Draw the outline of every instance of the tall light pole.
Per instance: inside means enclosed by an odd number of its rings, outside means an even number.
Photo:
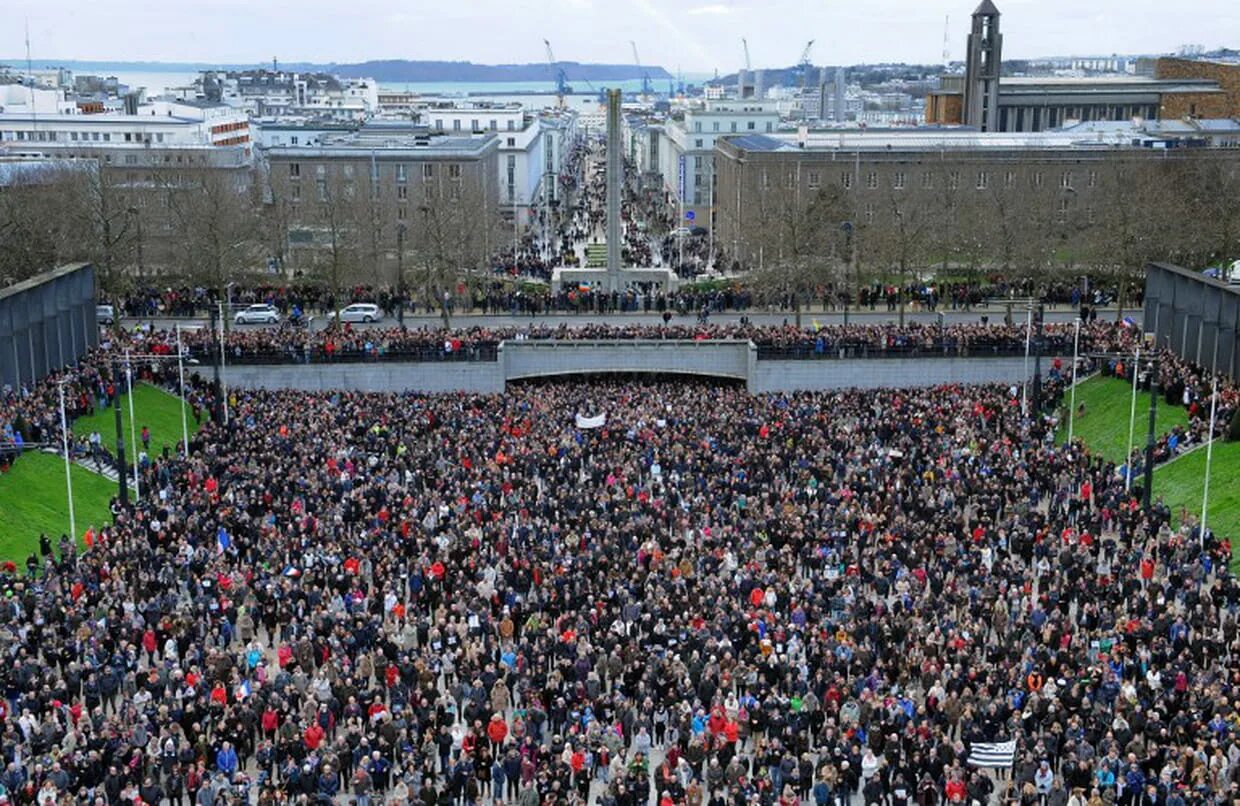
[[[397,271],[398,275],[397,290],[397,313],[398,323],[403,329],[404,323],[404,305],[405,289],[403,265],[404,239],[407,228],[405,222],[400,222],[397,227],[396,233],[397,237]]]
[[[134,459],[133,466],[133,473],[135,488],[135,501],[141,497],[141,490],[139,480],[139,450],[137,445],[136,426],[134,407],[134,399],[132,383],[132,369],[131,360],[127,350],[125,356],[125,364],[128,404],[130,420],[130,436]]]
[[[1136,405],[1137,401],[1137,381],[1139,372],[1140,354],[1139,346],[1136,351],[1132,368],[1132,391],[1130,409],[1130,423],[1125,462],[1126,471],[1125,492],[1130,490],[1133,470],[1131,460],[1134,446]]]
[[[1158,355],[1155,351],[1151,362],[1150,401],[1145,457],[1144,480],[1144,508],[1148,516],[1151,506],[1154,463],[1155,433],[1158,390]]]
[[[1032,323],[1033,305],[1030,301],[1027,311],[1027,321],[1024,360],[1023,379],[1021,403],[1022,416],[1027,418],[1029,413],[1028,406],[1029,361],[1032,338]]]
[[[118,494],[122,507],[128,507],[128,493],[127,474],[122,417],[120,405],[120,364],[119,359],[114,359],[112,366],[112,380],[113,396],[112,401],[115,418],[116,448],[117,456]]]
[[[185,393],[184,370],[184,358],[181,337],[181,330],[180,323],[176,323],[176,328],[178,375],[179,379],[179,391],[181,399],[180,405],[183,440],[184,457],[188,458],[189,452],[188,432],[186,408],[187,403]]]
[[[229,410],[226,385],[225,362],[225,313],[222,300],[219,304],[220,310],[219,352],[218,377],[219,387],[223,411],[223,421],[226,427],[229,423]]]
[[[64,456],[68,509],[70,528],[70,536],[76,541],[77,535],[71,473],[71,462],[69,446],[64,387],[65,380],[63,378],[58,383],[60,416],[62,431],[62,444]]]
[[[1078,371],[1077,368],[1079,352],[1079,340],[1081,325],[1081,319],[1078,317],[1075,321],[1074,348],[1072,370],[1072,379],[1070,389],[1070,398],[1068,438],[1068,444],[1071,445],[1074,436],[1075,402],[1077,378]]]

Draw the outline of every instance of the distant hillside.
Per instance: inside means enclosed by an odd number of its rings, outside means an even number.
[[[280,69],[310,72],[328,72],[347,77],[365,77],[384,82],[521,82],[553,80],[554,74],[546,63],[487,65],[463,61],[417,61],[393,59],[349,64],[296,62],[279,62]],[[38,62],[39,69],[61,67],[82,73],[151,72],[190,72],[209,69],[234,70],[270,68],[270,64],[229,64],[65,60]],[[660,66],[646,66],[642,69],[630,64],[594,64],[564,61],[556,64],[564,70],[569,80],[608,81],[641,79],[643,70],[653,80],[666,80],[674,77]],[[21,65],[25,59],[0,59],[0,64]]]

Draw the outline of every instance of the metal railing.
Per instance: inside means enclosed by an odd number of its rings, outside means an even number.
[[[225,351],[225,365],[256,365],[394,363],[487,362],[498,361],[498,342],[479,342],[461,345],[458,349],[447,349],[442,345],[424,345],[366,349],[338,348],[329,351],[318,345],[310,348],[297,346],[262,348],[233,348]],[[190,358],[201,365],[213,366],[219,359],[218,349],[195,347],[189,351]]]

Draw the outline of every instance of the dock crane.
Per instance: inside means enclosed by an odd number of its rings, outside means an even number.
[[[750,55],[746,38],[742,38],[742,42],[744,53],[746,72],[752,72],[752,68],[750,59]]]
[[[631,40],[630,43],[632,47],[633,55],[635,63],[641,76],[642,84],[642,94],[645,98],[651,95],[651,83],[648,71],[642,65],[635,41]]]
[[[810,60],[811,50],[816,41],[811,39],[806,45],[801,55],[799,63],[801,75],[801,92],[804,93],[808,85],[810,73],[812,69],[812,65]]]
[[[544,42],[548,63],[556,85],[557,107],[562,110],[565,106],[564,96],[571,93],[571,87],[569,87],[565,70],[559,64],[555,58],[551,44],[546,38]]]

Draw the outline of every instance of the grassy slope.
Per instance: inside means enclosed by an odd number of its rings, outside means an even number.
[[[0,477],[0,559],[22,560],[37,547],[39,534],[45,530],[56,541],[68,528],[63,461],[55,456],[32,452],[22,456],[8,473]],[[141,426],[149,426],[151,433],[151,455],[158,455],[165,444],[174,452],[183,435],[177,397],[153,386],[141,383],[134,388],[134,406],[139,444]],[[109,521],[108,504],[116,485],[102,477],[79,467],[73,467],[73,479],[79,540],[88,525],[100,525]],[[113,410],[107,409],[77,420],[72,427],[79,437],[98,429],[109,448],[115,446],[115,422]],[[121,402],[126,453],[130,460],[136,455],[130,436],[128,399],[123,395]],[[186,404],[187,422],[191,435],[197,430]]]
[[[1240,442],[1225,443],[1220,441],[1214,445],[1210,483],[1210,498],[1207,524],[1218,536],[1230,539],[1233,546],[1233,568],[1240,570],[1240,472]],[[1206,449],[1202,448],[1163,467],[1155,468],[1153,492],[1163,499],[1173,512],[1175,522],[1179,522],[1182,509],[1193,518],[1200,518],[1206,460]]]
[[[1077,419],[1074,428],[1074,436],[1083,440],[1090,450],[1116,462],[1123,462],[1127,450],[1131,409],[1131,384],[1119,379],[1098,376],[1077,384],[1076,405],[1085,404],[1085,414]],[[1175,425],[1187,425],[1187,413],[1182,406],[1167,406],[1161,398],[1157,410],[1156,434],[1167,434]],[[1136,413],[1135,446],[1144,447],[1146,439],[1150,394],[1138,391]],[[1057,435],[1057,441],[1066,440],[1067,427],[1066,421]],[[1066,394],[1064,398],[1065,408],[1069,398]]]
[[[151,431],[150,454],[157,457],[165,444],[173,454],[182,438],[182,422],[177,397],[149,384],[137,384],[134,389],[134,412],[137,424],[134,432],[140,444],[142,426],[147,426]],[[98,411],[92,416],[79,418],[73,425],[73,432],[79,436],[85,436],[98,429],[105,443],[110,449],[115,447],[115,415],[111,409]],[[131,459],[136,455],[131,438],[128,397],[122,395],[121,402],[123,432],[127,456]],[[186,421],[192,437],[196,429],[188,404],[183,404],[186,410]]]
[[[1076,402],[1086,404],[1086,414],[1075,422],[1075,435],[1083,440],[1090,449],[1118,462],[1123,460],[1127,445],[1132,386],[1122,380],[1106,377],[1095,377],[1078,384]],[[1240,443],[1216,442],[1213,456],[1208,524],[1218,535],[1229,538],[1233,544],[1233,567],[1240,569]],[[1154,471],[1154,494],[1163,499],[1174,514],[1174,522],[1179,523],[1182,511],[1194,518],[1200,518],[1206,455],[1203,448]],[[1187,413],[1182,407],[1165,405],[1160,399],[1157,414],[1158,434],[1166,433],[1173,425],[1187,423]],[[1148,417],[1149,393],[1138,393],[1136,444],[1144,447]],[[1066,438],[1066,424],[1057,433],[1058,440]]]
[[[57,456],[38,452],[28,452],[18,459],[7,473],[0,475],[0,560],[12,559],[20,565],[30,552],[37,552],[39,533],[46,532],[56,545],[61,534],[69,531],[63,459]],[[72,473],[78,540],[89,525],[99,526],[110,522],[109,501],[116,492],[116,486],[104,477],[76,466],[71,468]]]

